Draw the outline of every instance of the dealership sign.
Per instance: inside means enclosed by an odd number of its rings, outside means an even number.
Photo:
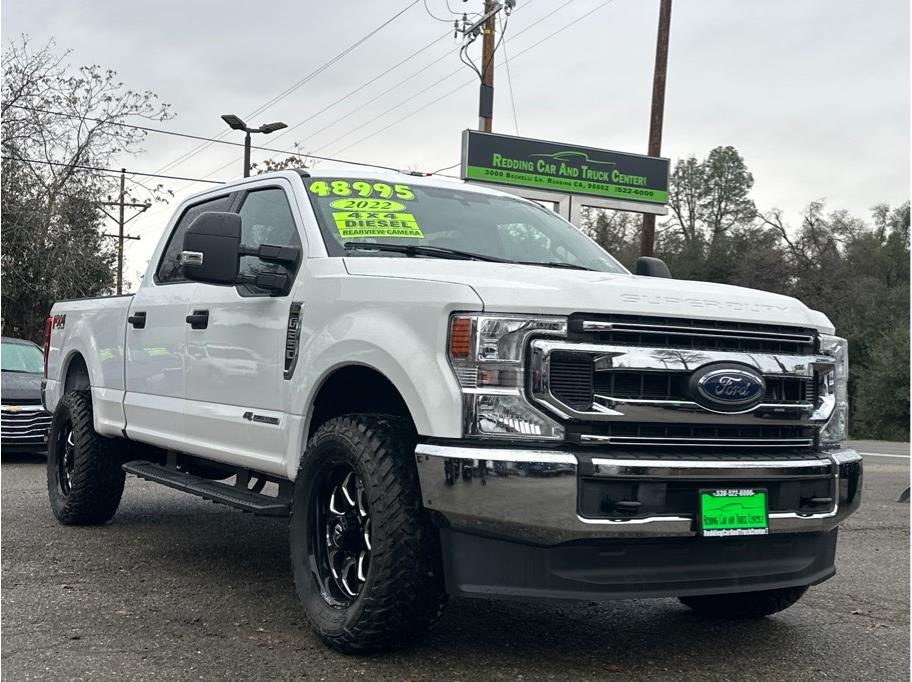
[[[638,155],[544,141],[465,130],[463,134],[462,177],[466,180],[547,190],[571,194],[663,205],[667,203],[669,163],[668,159]]]

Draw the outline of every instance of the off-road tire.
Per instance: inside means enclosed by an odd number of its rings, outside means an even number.
[[[765,617],[781,611],[795,604],[808,589],[808,585],[786,588],[742,593],[684,597],[678,598],[682,603],[700,614],[717,618],[744,619]]]
[[[379,415],[353,415],[331,419],[321,426],[311,439],[301,463],[295,488],[290,527],[291,558],[297,592],[307,619],[327,645],[344,653],[362,653],[400,648],[420,641],[441,616],[447,599],[444,587],[438,532],[422,507],[414,452],[416,435],[412,426],[403,420]],[[323,596],[310,567],[311,517],[317,505],[311,502],[321,470],[341,461],[353,467],[363,482],[370,510],[372,543],[370,563],[362,589],[348,607],[331,606]]]
[[[117,511],[124,487],[125,475],[121,467],[121,459],[114,447],[116,441],[99,435],[94,431],[91,398],[87,392],[80,391],[67,393],[56,407],[50,427],[47,465],[47,480],[50,504],[54,514],[61,523],[68,525],[98,525],[108,522]],[[71,473],[67,485],[62,484],[61,458],[66,456],[66,439],[68,430],[72,433],[73,448]]]

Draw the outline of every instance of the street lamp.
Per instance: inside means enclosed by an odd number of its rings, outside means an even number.
[[[275,122],[263,125],[258,128],[249,128],[237,115],[230,114],[220,116],[229,126],[232,130],[240,130],[245,132],[244,155],[244,168],[243,177],[249,177],[250,169],[251,133],[257,133],[268,134],[286,128],[287,124],[283,122]]]

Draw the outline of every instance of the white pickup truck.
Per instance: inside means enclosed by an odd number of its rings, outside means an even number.
[[[860,503],[862,458],[844,445],[847,419],[847,348],[825,316],[790,298],[742,288],[672,279],[662,261],[642,258],[633,275],[572,225],[536,203],[486,188],[429,176],[352,170],[285,171],[233,182],[185,200],[169,222],[136,295],[56,303],[46,325],[44,405],[54,414],[47,465],[52,512],[64,524],[100,524],[112,519],[123,492],[125,472],[251,512],[290,518],[292,572],[307,618],[327,643],[343,652],[407,646],[438,620],[448,595],[497,598],[590,600],[673,596],[699,612],[736,617],[769,615],[794,603],[809,587],[833,576],[837,527]]]

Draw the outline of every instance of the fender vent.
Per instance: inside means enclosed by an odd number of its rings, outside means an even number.
[[[284,379],[289,380],[293,375],[297,360],[299,344],[299,333],[300,315],[302,308],[302,302],[293,302],[290,307],[288,321],[286,331],[285,350],[284,367]]]

